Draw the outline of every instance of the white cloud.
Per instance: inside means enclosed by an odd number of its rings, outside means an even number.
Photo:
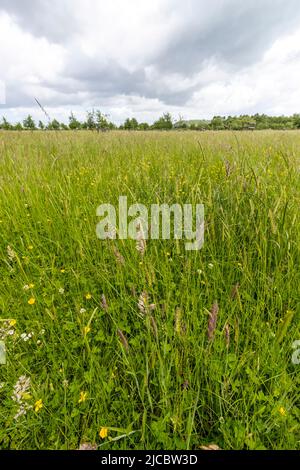
[[[209,117],[216,115],[263,112],[291,114],[300,111],[300,29],[295,29],[300,13],[299,4],[294,0],[263,0],[259,1],[213,0],[209,3],[198,0],[189,0],[184,3],[176,0],[132,0],[128,2],[116,0],[110,2],[87,0],[43,0],[31,3],[12,1],[0,2],[0,83],[5,82],[7,90],[7,104],[0,109],[9,119],[20,120],[29,112],[39,119],[44,117],[35,105],[34,97],[38,97],[52,117],[66,121],[71,109],[82,118],[88,108],[99,107],[118,123],[128,116],[135,116],[140,120],[152,120],[166,110],[177,116],[182,113],[186,118]]]
[[[2,104],[4,105],[6,101],[5,86],[5,82],[0,80],[0,105]]]
[[[49,43],[45,38],[36,38],[21,29],[13,20],[9,15],[1,13],[0,16],[0,35],[1,39],[0,54],[0,62],[2,66],[1,74],[7,82],[17,80],[35,84],[40,81],[52,79],[62,70],[65,52],[62,46]]]
[[[300,111],[300,90],[299,86],[300,76],[300,29],[294,33],[277,40],[264,55],[261,61],[234,74],[227,72],[220,81],[218,70],[210,83],[195,92],[187,106],[193,114],[195,109],[202,116],[223,115],[262,112],[273,114],[285,114],[289,115]]]

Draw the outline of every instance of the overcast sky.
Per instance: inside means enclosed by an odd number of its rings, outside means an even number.
[[[271,114],[292,114],[300,111],[300,0],[0,0],[0,102],[3,97],[3,84],[6,90],[6,104],[0,106],[0,113],[13,121],[21,120],[30,112],[37,120],[44,117],[35,104],[34,97],[38,98],[52,118],[66,121],[71,110],[80,118],[84,117],[87,109],[98,108],[107,113],[114,122],[120,123],[128,116],[135,117],[140,121],[151,121],[167,110],[177,119],[179,114],[186,119],[211,117],[218,114],[222,115],[263,112]]]

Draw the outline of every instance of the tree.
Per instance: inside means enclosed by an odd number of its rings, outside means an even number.
[[[184,121],[181,121],[177,122],[175,127],[179,129],[186,129],[188,128],[188,124]],[[195,129],[196,127],[194,123],[193,122],[190,126],[190,129]]]
[[[110,124],[107,119],[107,115],[103,114],[100,110],[97,110],[96,113],[96,126],[98,130],[101,129],[101,130],[108,129],[110,128]]]
[[[224,123],[224,118],[223,118],[220,116],[214,116],[212,120],[211,121],[210,125],[213,130],[221,130],[225,128]]]
[[[6,130],[10,130],[12,129],[12,125],[9,123],[5,117],[3,117],[2,122],[0,125],[0,128]]]
[[[138,129],[139,123],[138,125],[138,121],[134,118],[131,119],[129,118],[128,117],[124,123],[124,129],[129,130],[134,130]]]
[[[156,121],[154,123],[152,127],[155,129],[166,130],[172,129],[173,127],[172,118],[170,114],[171,113],[165,113]]]
[[[127,130],[131,130],[131,120],[128,118],[127,118],[124,123],[123,128]]]
[[[80,121],[77,120],[72,111],[69,117],[69,128],[72,130],[80,129],[81,128],[81,124]]]
[[[36,128],[36,126],[34,121],[31,115],[28,115],[26,119],[24,119],[23,124],[24,129],[31,130],[35,130]]]
[[[138,128],[140,130],[148,130],[150,126],[149,125],[148,123],[144,122],[145,123],[141,122],[143,123],[139,123]]]
[[[21,123],[19,121],[18,124],[17,122],[13,128],[14,130],[18,131],[22,131],[23,129],[23,127]]]
[[[60,130],[60,123],[55,119],[54,119],[48,124],[47,129],[50,130]]]
[[[92,130],[96,129],[97,125],[96,126],[95,114],[94,110],[87,112],[87,118],[86,122],[87,128],[90,130]]]
[[[298,129],[300,129],[300,114],[294,114],[293,117],[293,126]]]
[[[179,114],[178,119],[178,120],[174,125],[175,128],[178,129],[187,129],[189,126],[192,130],[192,125],[195,130],[195,125],[194,123],[190,123],[190,127],[184,119],[183,115]]]
[[[44,123],[40,120],[39,119],[38,128],[42,130],[46,127],[45,126]]]

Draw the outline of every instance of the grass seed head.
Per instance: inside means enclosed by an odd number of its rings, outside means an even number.
[[[233,287],[231,291],[231,298],[234,299],[238,296],[239,292],[239,290],[240,284],[238,283],[236,283]]]
[[[115,257],[117,261],[120,265],[125,265],[125,260],[123,256],[115,246],[113,246],[113,252]]]
[[[126,352],[130,351],[129,350],[129,345],[127,340],[125,336],[122,331],[118,328],[117,330],[117,334]]]
[[[153,333],[156,339],[157,337],[158,339],[158,329],[155,319],[151,314],[150,317],[150,322]]]
[[[100,304],[102,309],[107,312],[108,310],[108,306],[106,298],[104,294],[101,295],[101,300]]]

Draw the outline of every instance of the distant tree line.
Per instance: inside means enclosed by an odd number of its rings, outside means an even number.
[[[87,111],[86,119],[83,121],[78,120],[73,113],[70,114],[68,124],[62,123],[55,119],[50,120],[46,123],[40,120],[37,124],[30,114],[21,122],[14,124],[10,123],[4,116],[0,124],[0,129],[5,130],[14,130],[18,131],[23,130],[86,130],[102,131],[113,130],[130,130],[134,131],[143,130],[160,130],[183,129],[198,130],[202,131],[207,130],[247,130],[280,129],[284,130],[293,129],[300,129],[300,114],[295,114],[292,116],[268,116],[263,114],[232,116],[215,116],[210,120],[187,120],[179,119],[176,123],[172,118],[172,116],[168,113],[163,114],[160,118],[151,124],[144,122],[139,122],[134,118],[127,118],[124,123],[118,126],[109,120],[107,115],[98,110]]]

